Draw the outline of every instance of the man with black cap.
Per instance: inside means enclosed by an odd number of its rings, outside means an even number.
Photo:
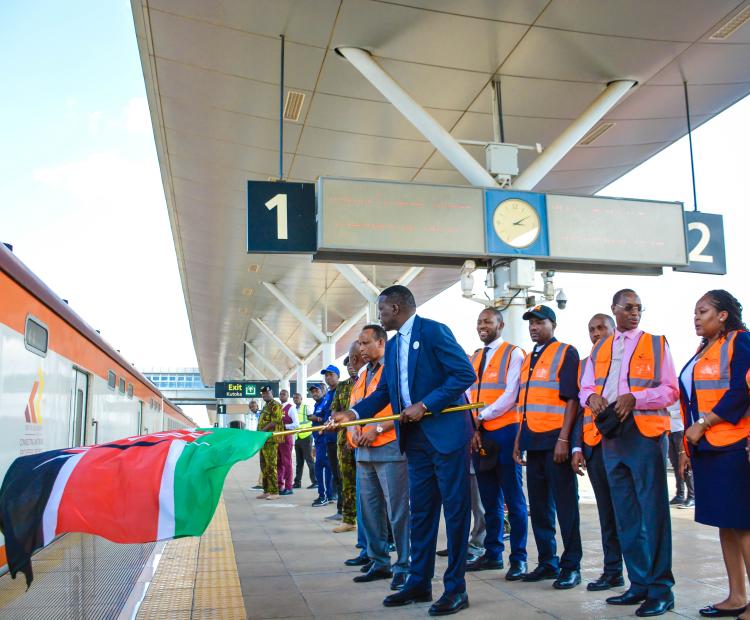
[[[279,498],[278,471],[278,445],[283,438],[271,436],[266,442],[260,452],[260,458],[263,492],[256,499],[274,500]],[[265,403],[258,421],[258,430],[269,432],[284,430],[283,410],[280,404],[275,400],[270,386],[266,385],[261,388],[261,395]]]
[[[337,514],[342,514],[342,488],[341,477],[338,460],[337,447],[337,442],[338,436],[336,432],[327,432],[323,434],[325,442],[325,447],[327,454],[327,458],[333,481],[333,495],[329,497],[329,501],[336,501]],[[324,368],[321,372],[328,390],[326,397],[328,402],[327,406],[323,411],[323,424],[328,423],[331,417],[333,404],[340,379],[340,372],[337,366],[331,364]]]
[[[525,313],[523,319],[529,321],[529,331],[534,348],[524,359],[520,377],[519,408],[522,418],[514,449],[514,457],[517,463],[527,466],[527,484],[532,528],[538,549],[538,566],[521,580],[530,583],[553,578],[555,589],[570,589],[581,583],[580,564],[582,553],[577,478],[570,465],[571,436],[578,412],[578,376],[579,356],[576,348],[555,340],[556,316],[552,308],[539,304]],[[564,550],[562,555],[558,560],[555,536],[555,511],[560,527]]]

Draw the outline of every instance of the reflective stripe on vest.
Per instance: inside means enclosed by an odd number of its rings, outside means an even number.
[[[665,350],[665,339],[661,336],[652,335],[642,332],[630,359],[627,379],[630,392],[634,394],[643,390],[661,385],[661,374],[662,360]],[[670,430],[670,416],[666,408],[652,410],[633,410],[632,415],[641,434],[648,437],[656,437]],[[601,396],[609,374],[614,340],[614,335],[598,343],[593,349],[590,358],[595,374],[595,393]],[[613,379],[619,382],[619,376]]]
[[[350,407],[354,406],[360,401],[374,392],[378,385],[384,368],[382,363],[368,384],[366,384],[367,374],[366,370],[360,374],[352,390],[350,397]],[[370,447],[377,447],[388,444],[396,439],[396,432],[394,427],[378,435]],[[389,404],[373,417],[381,417],[392,415],[392,410]],[[351,447],[356,448],[352,438],[354,432],[352,427],[347,428],[347,441]],[[375,423],[359,427],[363,429],[377,424]]]
[[[476,383],[470,388],[471,402],[478,402],[480,397],[482,401],[488,404],[496,402],[505,392],[507,385],[507,374],[512,352],[518,347],[503,341],[489,360],[486,360],[485,369],[482,375],[481,391]],[[508,411],[499,417],[481,422],[484,430],[493,431],[520,421],[520,414],[515,406],[513,411]],[[471,356],[470,360],[478,377],[481,358],[483,349],[479,349]]]
[[[593,420],[593,415],[590,408],[585,407],[583,413],[583,440],[585,444],[593,448],[601,442],[602,437]],[[587,362],[589,358],[586,358],[580,362],[578,382],[580,391]]]
[[[298,408],[299,428],[308,428],[312,427],[313,423],[308,419],[307,414],[307,404],[303,404]],[[307,437],[311,436],[312,432],[301,432],[297,434],[297,439],[306,439]],[[304,418],[304,422],[302,421]]]
[[[569,345],[558,342],[553,342],[546,347],[538,359],[529,378],[533,351],[526,355],[522,367],[519,406],[523,414],[529,429],[534,432],[542,433],[562,428],[566,404],[560,397],[559,372]]]
[[[731,362],[734,352],[734,345],[738,331],[731,331],[711,345],[696,362],[693,369],[693,383],[697,399],[698,411],[700,415],[706,415],[711,412],[730,387],[731,371]],[[705,431],[705,438],[712,445],[718,447],[728,446],[747,438],[750,433],[750,408],[736,425],[724,421],[713,425]],[[749,370],[746,379],[750,376]]]

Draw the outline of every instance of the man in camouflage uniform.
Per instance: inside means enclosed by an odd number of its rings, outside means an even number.
[[[275,500],[279,498],[278,473],[278,445],[283,438],[271,436],[266,442],[260,452],[260,458],[263,493],[257,496],[257,499]],[[258,421],[258,430],[269,432],[284,430],[283,411],[279,402],[274,399],[270,386],[264,386],[261,390],[261,395],[265,403]]]
[[[331,531],[338,533],[356,530],[356,464],[354,451],[346,439],[347,433],[346,429],[340,429],[337,435],[337,452],[342,485],[342,524],[336,527]],[[345,411],[349,409],[351,392],[360,370],[364,364],[360,354],[358,342],[354,341],[350,348],[348,357],[344,361],[350,376],[347,380],[339,382],[331,407],[332,414],[338,411]]]

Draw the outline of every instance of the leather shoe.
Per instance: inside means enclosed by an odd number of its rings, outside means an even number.
[[[448,553],[449,554],[447,547],[446,549],[443,549],[436,551],[436,555],[440,557],[448,557]]]
[[[369,572],[369,570],[373,567],[374,563],[372,560],[368,560],[368,562],[362,566],[361,565],[360,572],[365,573]]]
[[[581,575],[580,570],[574,569],[562,569],[558,578],[553,583],[553,588],[560,590],[570,589],[573,588],[581,583]]]
[[[408,577],[408,573],[404,572],[395,573],[392,580],[390,585],[390,589],[394,591],[398,591],[402,589],[405,585]]]
[[[524,575],[521,579],[524,582],[536,582],[548,579],[557,579],[559,575],[560,571],[547,565],[540,564],[531,572]]]
[[[432,601],[432,593],[430,589],[425,589],[410,587],[405,587],[399,591],[386,597],[383,601],[383,605],[386,607],[392,607],[403,606],[411,603],[426,602]]]
[[[366,564],[370,561],[368,555],[360,555],[356,557],[347,560],[343,563],[347,566],[362,566]]]
[[[732,609],[726,609],[718,608],[713,605],[710,605],[699,610],[699,614],[704,617],[710,618],[727,617],[737,617],[746,611],[747,607]]]
[[[623,594],[607,598],[605,603],[612,605],[635,605],[644,602],[647,598],[646,593],[640,593],[634,592],[631,588],[625,592]]]
[[[624,580],[622,574],[616,574],[608,575],[604,572],[598,579],[587,584],[587,591],[602,591],[610,589],[614,587],[620,587],[624,585]]]
[[[502,559],[493,560],[486,557],[486,556],[473,557],[470,561],[467,561],[465,570],[470,572],[475,571],[504,569],[504,564]]]
[[[667,597],[656,599],[647,599],[635,612],[638,617],[651,617],[661,615],[674,608],[674,597],[670,595]]]
[[[511,561],[510,567],[505,576],[505,579],[509,581],[516,581],[521,580],[528,570],[526,561]]]
[[[466,592],[449,594],[445,593],[430,607],[428,612],[430,616],[450,615],[469,607],[469,600]]]
[[[388,568],[376,568],[372,567],[369,571],[361,575],[354,577],[353,580],[356,583],[364,583],[378,580],[389,579],[393,577],[392,571]]]

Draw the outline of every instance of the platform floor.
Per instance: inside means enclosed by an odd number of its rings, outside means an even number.
[[[203,618],[269,619],[274,618],[315,619],[427,618],[428,603],[392,609],[382,607],[382,599],[390,593],[387,581],[353,584],[358,569],[344,566],[343,561],[355,555],[356,533],[332,534],[335,523],[323,519],[335,511],[331,506],[312,508],[315,490],[296,490],[294,495],[274,501],[255,500],[258,491],[250,489],[258,479],[258,458],[234,467],[227,478],[223,500],[209,529],[200,539],[182,539],[154,545],[116,545],[91,536],[68,535],[34,557],[35,581],[27,593],[22,578],[12,581],[7,574],[0,578],[0,617],[28,620],[40,618],[164,619],[195,620]],[[533,584],[505,582],[502,570],[466,574],[471,607],[458,615],[461,619],[509,618],[513,620],[634,618],[635,608],[609,607],[603,600],[612,593],[588,593],[584,583],[599,576],[601,559],[598,520],[591,490],[584,478],[581,487],[582,534],[584,547],[582,586],[570,591],[555,591],[549,581]],[[716,530],[693,523],[693,510],[672,510],[676,609],[665,617],[699,618],[698,608],[723,599],[727,588]],[[442,593],[441,576],[448,560],[437,558],[433,592],[436,598]],[[533,568],[536,552],[531,534],[528,548]]]

